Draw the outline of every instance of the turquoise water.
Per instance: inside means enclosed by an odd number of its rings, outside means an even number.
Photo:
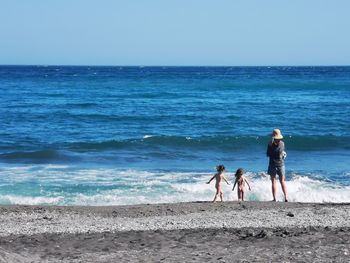
[[[254,189],[247,194],[249,200],[271,200],[269,180],[266,173],[268,159],[264,156],[272,128],[279,127],[283,132],[288,155],[286,162],[288,187],[291,201],[338,202],[350,202],[350,67],[118,67],[0,66],[0,114],[1,118],[0,141],[0,204],[19,204],[102,205],[211,200],[215,186],[205,184],[217,164],[225,164],[231,181],[233,172],[239,167],[244,167]],[[225,187],[226,199],[235,200],[236,196]]]

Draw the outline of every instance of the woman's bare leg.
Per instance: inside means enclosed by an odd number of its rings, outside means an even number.
[[[272,189],[273,201],[276,201],[276,177],[272,176],[271,175]]]
[[[286,202],[288,201],[287,196],[287,189],[285,181],[285,177],[284,176],[280,176],[279,178],[283,193],[284,193],[285,200]]]

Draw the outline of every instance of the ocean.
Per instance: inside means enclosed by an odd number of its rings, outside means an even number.
[[[226,175],[233,184],[235,169],[243,167],[253,189],[246,194],[246,200],[272,200],[270,180],[266,173],[268,162],[265,152],[273,128],[279,128],[283,132],[287,152],[286,167],[286,178],[290,201],[301,202],[350,202],[350,67],[141,67],[51,66],[0,66],[0,204],[59,205],[118,205],[212,200],[215,192],[214,183],[210,185],[205,184],[215,172],[215,165],[224,164],[227,170]],[[236,192],[231,191],[231,186],[224,185],[225,200],[237,200]],[[278,184],[278,199],[282,200],[281,188]]]

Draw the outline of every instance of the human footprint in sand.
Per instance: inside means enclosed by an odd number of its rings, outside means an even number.
[[[232,190],[233,192],[236,185],[237,183],[237,191],[238,199],[240,202],[240,200],[244,201],[245,183],[247,183],[250,191],[251,189],[251,188],[245,176],[244,175],[244,171],[242,168],[238,168],[235,174],[236,179]]]
[[[216,191],[216,193],[213,202],[216,202],[219,197],[220,197],[220,200],[223,201],[223,193],[221,183],[223,179],[229,186],[230,184],[224,174],[225,170],[225,169],[224,165],[219,165],[215,168],[217,169],[217,173],[206,183],[209,184],[215,177],[216,181],[216,185],[215,183]]]

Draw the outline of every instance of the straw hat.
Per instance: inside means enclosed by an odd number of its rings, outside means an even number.
[[[275,139],[283,139],[283,137],[280,130],[278,129],[274,129],[272,134],[272,138]]]

